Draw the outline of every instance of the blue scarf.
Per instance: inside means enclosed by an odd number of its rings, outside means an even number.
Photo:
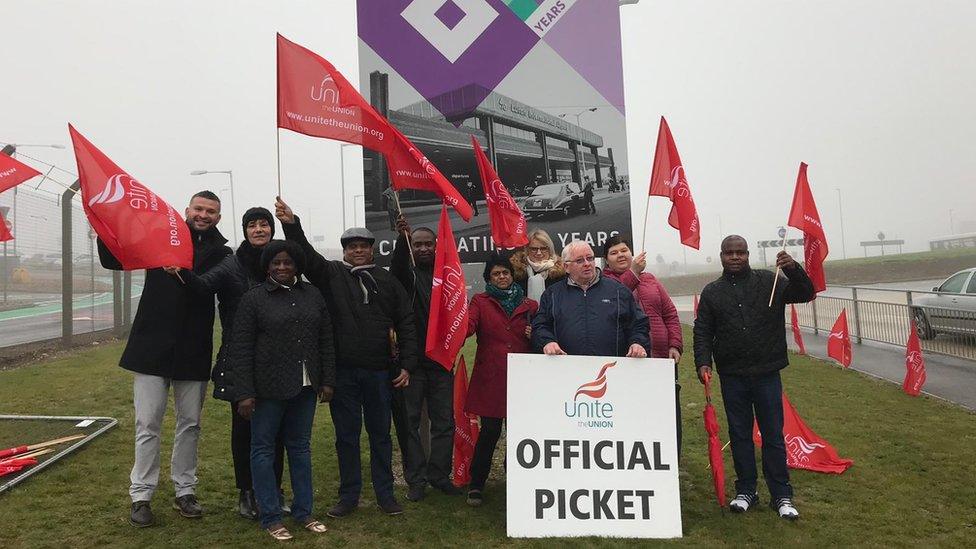
[[[526,297],[520,285],[514,283],[506,290],[501,289],[490,283],[486,285],[486,293],[497,301],[509,317],[513,312],[522,302]]]

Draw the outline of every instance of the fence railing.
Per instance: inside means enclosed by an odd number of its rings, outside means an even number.
[[[846,309],[851,339],[859,343],[865,340],[905,347],[913,319],[924,351],[972,360],[976,360],[976,311],[967,306],[976,304],[976,295],[972,295],[853,286],[842,288],[850,291],[850,297],[822,296],[809,303],[796,305],[799,324],[818,333],[822,331],[828,333],[842,310]],[[791,323],[787,311],[786,324]],[[943,301],[954,306],[943,306]]]

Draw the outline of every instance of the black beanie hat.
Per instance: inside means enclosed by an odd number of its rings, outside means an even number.
[[[247,232],[246,232],[248,224],[252,221],[259,219],[265,219],[270,226],[271,238],[273,238],[275,233],[275,227],[274,218],[269,210],[263,207],[252,207],[245,212],[242,219],[242,225],[246,241]]]
[[[515,272],[512,264],[509,259],[501,255],[493,254],[486,262],[483,276],[486,283],[490,282],[490,273],[494,267],[499,266],[506,268],[513,277]]]
[[[267,274],[270,264],[275,256],[282,252],[287,253],[292,259],[296,267],[296,276],[300,276],[304,272],[306,263],[306,258],[301,246],[292,241],[280,240],[272,240],[264,248],[261,255],[260,267],[263,273]]]

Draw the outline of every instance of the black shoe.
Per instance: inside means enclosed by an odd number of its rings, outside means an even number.
[[[186,518],[201,518],[203,515],[203,509],[197,500],[196,496],[191,494],[178,497],[174,500],[173,508],[179,511],[180,515]]]
[[[253,491],[251,490],[241,490],[239,495],[238,512],[243,517],[252,520],[257,520],[258,516],[257,507]]]
[[[482,490],[476,489],[472,489],[468,491],[466,502],[468,506],[476,507],[481,506],[483,502],[483,495]]]
[[[283,515],[291,515],[291,507],[285,503],[285,495],[283,490],[279,490],[279,503],[281,511]]]
[[[382,511],[389,516],[394,516],[399,515],[403,513],[403,508],[397,503],[395,499],[391,499],[391,500],[380,502],[378,504]]]
[[[358,506],[358,503],[345,502],[340,500],[339,502],[334,505],[331,509],[326,512],[327,516],[334,518],[341,518],[347,516],[356,510]]]
[[[406,497],[407,500],[413,502],[419,502],[425,498],[425,484],[417,484],[409,487],[407,496]]]
[[[449,482],[445,482],[432,486],[446,495],[453,496],[462,495],[463,491]]]
[[[134,526],[140,528],[151,526],[154,524],[154,516],[151,510],[149,501],[138,501],[132,503],[129,522]]]

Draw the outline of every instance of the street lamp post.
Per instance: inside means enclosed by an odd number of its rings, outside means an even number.
[[[581,123],[580,121],[581,115],[587,112],[594,112],[599,109],[596,107],[592,107],[583,110],[575,114],[577,122],[577,129],[579,136],[579,149],[581,168],[582,170],[580,175],[581,179],[579,183],[582,187],[584,182],[586,169],[584,152],[583,148],[582,131]],[[559,115],[560,118],[566,118],[567,112]]]
[[[954,235],[955,233],[953,217],[953,214],[954,210],[949,208],[948,212],[949,216],[950,230],[950,235]]]
[[[236,224],[238,220],[236,212],[236,204],[234,190],[233,174],[231,170],[194,170],[189,174],[195,176],[218,173],[222,174],[226,174],[229,176],[232,207],[232,213],[233,219],[231,224],[232,226],[232,231],[233,241],[237,243],[236,230]],[[247,238],[245,234],[243,238]]]
[[[840,217],[840,221],[842,236],[842,250],[844,259],[847,259],[846,250],[846,240],[844,228],[844,222],[842,204],[841,191],[839,188],[835,188],[838,196],[838,200]]]
[[[341,207],[342,217],[341,215],[343,230],[347,229],[346,218],[345,186],[344,153],[345,147],[357,146],[354,144],[340,144],[340,159],[341,181]]]

